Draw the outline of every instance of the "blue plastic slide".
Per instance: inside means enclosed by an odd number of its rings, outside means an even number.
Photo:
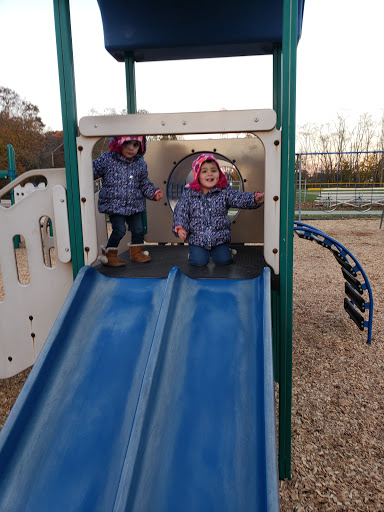
[[[262,276],[251,280],[192,280],[173,267],[167,279],[125,279],[105,277],[90,267],[84,267],[80,272],[36,363],[0,435],[0,510],[10,512],[139,512],[208,512],[275,511],[279,510],[270,314],[270,271],[266,268]]]

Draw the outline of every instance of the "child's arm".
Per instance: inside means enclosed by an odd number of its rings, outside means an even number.
[[[176,226],[174,229],[175,232],[178,237],[183,241],[186,239],[187,235],[187,231],[183,228],[180,226]]]
[[[254,209],[259,208],[263,204],[264,200],[264,193],[256,192],[240,192],[230,188],[225,189],[227,196],[227,204],[228,208],[249,209]]]
[[[180,239],[184,241],[187,237],[189,229],[189,196],[185,189],[183,193],[177,203],[174,210],[173,231]]]
[[[150,180],[148,176],[147,164],[143,160],[142,162],[143,166],[141,170],[140,184],[140,188],[144,196],[148,199],[158,201],[162,198],[162,193],[161,189],[156,188],[154,184]]]
[[[156,201],[162,200],[161,199],[163,195],[162,191],[160,190],[162,189],[159,189],[155,192],[154,199]]]
[[[105,170],[105,153],[103,153],[100,157],[94,160],[93,161],[93,174],[94,180],[96,180],[104,176]]]
[[[254,200],[257,205],[260,205],[264,203],[264,193],[256,192],[255,192],[254,196]]]

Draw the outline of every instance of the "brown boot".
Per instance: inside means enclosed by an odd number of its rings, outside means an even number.
[[[130,253],[130,257],[131,261],[142,263],[148,262],[152,259],[149,255],[148,251],[142,251],[143,247],[142,245],[130,245],[129,247]]]
[[[116,248],[110,248],[112,247],[106,248],[105,246],[101,246],[102,254],[102,255],[98,258],[101,263],[107,266],[116,267],[121,267],[126,265],[125,261],[119,258],[118,257],[118,249]]]

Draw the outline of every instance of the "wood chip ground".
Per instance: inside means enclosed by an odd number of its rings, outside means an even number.
[[[352,252],[361,264],[371,284],[374,300],[372,345],[366,343],[367,331],[361,332],[343,309],[344,283],[340,267],[330,252],[315,243],[294,237],[293,364],[292,427],[292,479],[279,482],[281,512],[338,511],[384,511],[384,237],[384,228],[379,230],[380,218],[375,219],[321,220],[306,221],[340,242]],[[0,428],[6,419],[29,373],[26,369],[15,377],[0,381]]]

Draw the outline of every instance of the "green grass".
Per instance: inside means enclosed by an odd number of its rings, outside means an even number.
[[[306,192],[305,196],[304,195],[304,191],[302,191],[301,194],[301,202],[314,202],[317,197],[318,197],[319,193],[315,192]],[[299,193],[297,190],[296,195],[296,202],[300,201],[299,200]]]

